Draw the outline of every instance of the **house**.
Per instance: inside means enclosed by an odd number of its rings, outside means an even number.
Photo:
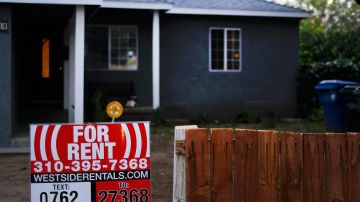
[[[298,45],[299,21],[310,16],[304,11],[262,0],[75,0],[0,0],[0,147],[10,146],[11,138],[19,131],[26,130],[28,122],[48,122],[59,121],[80,123],[91,120],[96,107],[105,100],[117,97],[125,103],[132,96],[136,96],[137,108],[128,111],[157,110],[169,118],[182,117],[193,119],[201,118],[230,120],[243,113],[258,114],[271,111],[284,116],[293,116],[296,108],[295,91],[295,79],[298,63]]]

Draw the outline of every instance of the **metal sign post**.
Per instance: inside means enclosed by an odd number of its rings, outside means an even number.
[[[117,101],[113,101],[109,103],[106,108],[106,112],[109,117],[112,118],[112,122],[114,122],[116,118],[119,118],[123,113],[123,106]]]

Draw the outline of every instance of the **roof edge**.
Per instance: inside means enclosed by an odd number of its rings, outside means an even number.
[[[300,18],[300,19],[312,17],[309,13],[305,12],[293,12],[271,11],[259,11],[243,10],[221,9],[213,9],[191,8],[171,8],[165,13],[170,14],[178,14],[199,15],[213,15],[234,16],[243,16],[264,17],[273,17],[294,18]]]
[[[163,10],[168,10],[174,7],[173,6],[173,5],[169,3],[148,3],[130,2],[124,2],[106,1],[102,1],[101,7],[104,8],[114,8],[133,9],[144,9]]]
[[[103,1],[104,0],[75,0],[77,1],[71,0],[0,0],[0,3],[15,3],[34,4],[53,4],[72,5],[101,5]]]

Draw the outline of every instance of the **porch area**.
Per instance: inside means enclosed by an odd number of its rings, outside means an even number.
[[[9,147],[26,146],[28,141],[29,124],[46,123],[77,123],[101,121],[109,121],[96,116],[97,111],[105,112],[106,104],[111,100],[119,100],[125,107],[124,114],[118,121],[153,120],[160,105],[159,86],[160,69],[159,64],[160,23],[159,10],[148,9],[120,8],[104,5],[74,5],[69,3],[59,4],[20,4],[11,4],[6,7],[10,25],[9,38],[2,39],[10,42],[6,50],[13,55],[8,56],[9,63],[4,69],[12,75],[4,81],[9,91],[9,103],[2,100],[0,104],[12,103],[9,108],[0,118],[6,120],[6,124],[1,126],[0,147]],[[104,95],[100,100],[96,97],[99,93]],[[126,107],[129,100],[136,101]]]

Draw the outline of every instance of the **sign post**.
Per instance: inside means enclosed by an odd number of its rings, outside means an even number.
[[[117,101],[113,101],[109,103],[106,108],[106,112],[109,117],[112,118],[112,122],[114,122],[115,119],[120,117],[123,113],[123,106]]]
[[[79,124],[49,125],[31,125],[31,201],[34,202],[95,202],[99,201],[104,202],[120,201],[137,202],[147,202],[151,201],[150,179],[150,131],[148,122],[134,122],[130,123]]]

